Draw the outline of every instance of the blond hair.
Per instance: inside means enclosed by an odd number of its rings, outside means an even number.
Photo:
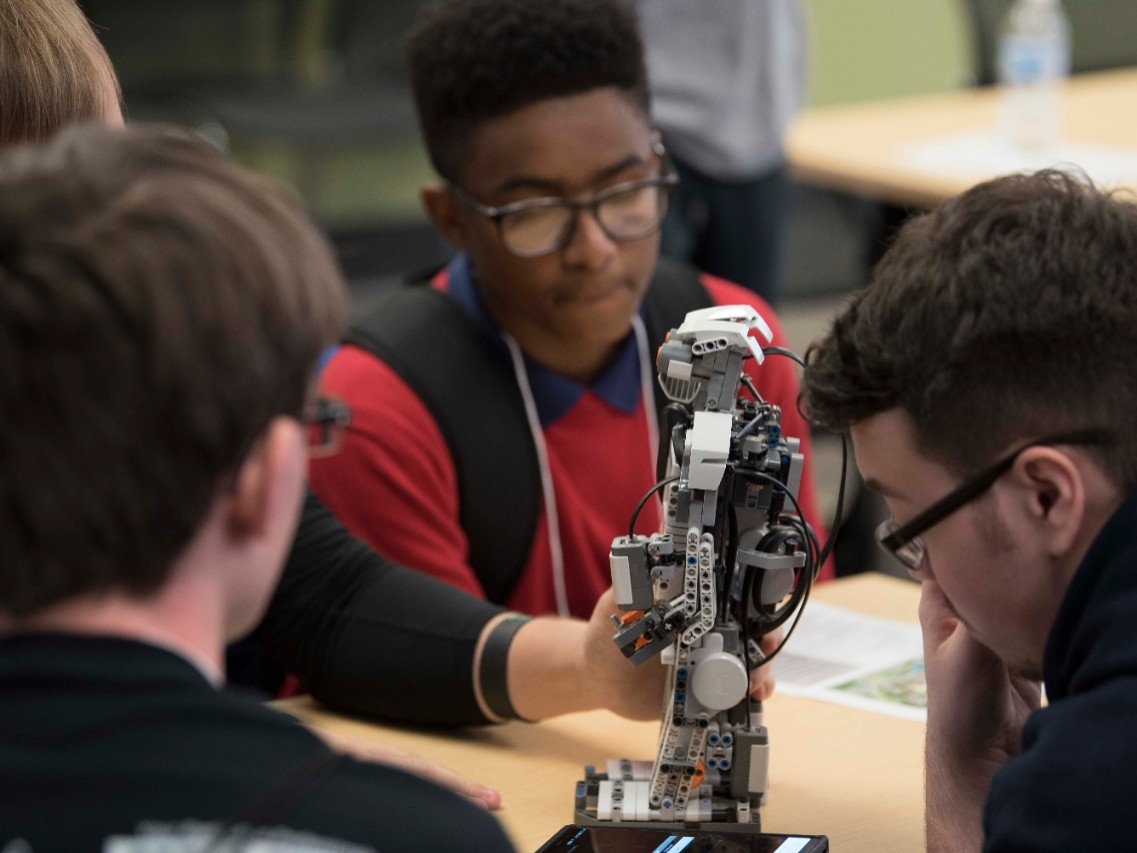
[[[66,125],[82,121],[103,121],[119,108],[120,90],[110,59],[75,0],[1,0],[0,5],[0,146],[45,139]]]

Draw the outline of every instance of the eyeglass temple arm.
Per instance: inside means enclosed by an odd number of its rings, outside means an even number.
[[[974,499],[993,484],[1001,475],[1011,468],[1021,453],[1031,447],[1070,444],[1090,445],[1108,443],[1112,437],[1109,431],[1104,429],[1087,429],[1073,431],[1026,443],[979,475],[973,481],[922,512],[881,541],[882,545],[894,551],[939,521]]]
[[[883,546],[894,550],[899,548],[918,535],[969,502],[973,500],[992,485],[996,479],[1012,467],[1018,454],[1016,453],[1002,460],[964,488],[952,494],[949,499],[934,504],[897,529],[882,541]]]

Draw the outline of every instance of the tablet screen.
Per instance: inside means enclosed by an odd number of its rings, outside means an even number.
[[[712,853],[820,853],[828,850],[827,840],[820,836],[791,836],[776,834],[761,834],[718,832],[711,830],[673,830],[644,827],[589,826],[573,825],[564,827],[557,835],[543,846],[538,853]]]

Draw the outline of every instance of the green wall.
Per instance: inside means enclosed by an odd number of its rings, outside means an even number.
[[[810,34],[810,105],[822,105],[948,90],[968,84],[970,63],[962,0],[805,0]]]
[[[968,84],[969,64],[962,0],[805,0],[810,36],[810,71],[809,104],[815,106],[946,90]],[[403,222],[422,219],[416,189],[433,174],[416,140],[391,141],[385,144],[329,152],[313,162],[280,149],[244,148],[238,145],[234,153],[242,159],[280,175],[300,185],[313,208],[326,223]]]

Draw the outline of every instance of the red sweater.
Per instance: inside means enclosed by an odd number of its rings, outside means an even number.
[[[322,392],[345,400],[352,408],[352,425],[338,454],[311,462],[311,486],[348,528],[388,557],[484,598],[484,593],[467,559],[467,538],[460,525],[456,473],[443,436],[425,405],[394,371],[368,351],[345,345],[330,358],[321,377]],[[572,615],[587,618],[600,594],[611,584],[608,556],[612,538],[625,533],[633,507],[655,481],[655,465],[639,383],[638,352],[630,345],[613,368],[590,387],[577,386],[565,411],[565,379],[531,367],[529,373],[541,418],[556,499],[569,605]],[[748,360],[747,368],[763,398],[782,407],[782,432],[799,438],[806,462],[798,499],[823,543],[826,528],[817,515],[808,427],[796,409],[798,385],[795,367],[787,358],[770,357],[760,366]],[[556,613],[547,516],[540,512],[527,565],[506,606],[521,613]],[[770,323],[777,346],[786,344],[771,308],[752,292],[704,274],[702,281],[715,304],[751,304]],[[647,534],[659,529],[659,517],[649,504],[640,515],[636,531]],[[469,293],[453,294],[472,311],[478,310]],[[445,274],[433,286],[448,289]],[[832,565],[826,565],[821,577],[832,577]],[[542,407],[542,401],[552,396],[556,405]]]

